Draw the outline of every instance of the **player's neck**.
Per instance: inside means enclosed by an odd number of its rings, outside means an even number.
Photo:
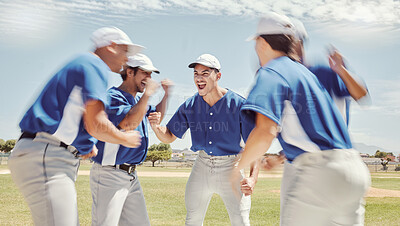
[[[135,87],[136,86],[133,86],[126,83],[128,82],[124,81],[118,88],[123,91],[129,93],[133,96],[135,97],[137,93],[137,91]]]
[[[228,91],[227,89],[217,86],[217,87],[207,94],[208,95],[203,96],[203,100],[212,107],[212,106],[220,100]]]
[[[259,56],[260,66],[262,67],[274,59],[284,56],[286,56],[286,54],[280,51],[272,50],[273,51],[269,51]]]

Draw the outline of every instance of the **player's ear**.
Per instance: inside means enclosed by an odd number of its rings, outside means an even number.
[[[216,76],[218,82],[219,79],[220,81],[221,76],[222,76],[221,72],[219,72],[216,74],[217,78]]]
[[[117,52],[116,47],[117,49],[117,44],[113,42],[111,44],[105,47],[107,51],[108,51],[115,54]]]
[[[134,71],[131,67],[127,67],[127,76],[129,77],[133,77],[135,72]]]

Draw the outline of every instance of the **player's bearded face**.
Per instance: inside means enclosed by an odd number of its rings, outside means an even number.
[[[146,86],[148,78],[149,79],[151,79],[151,72],[147,72],[139,68],[134,77],[136,88],[137,91],[143,93]]]

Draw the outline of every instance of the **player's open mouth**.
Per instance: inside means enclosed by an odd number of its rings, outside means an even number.
[[[198,83],[197,85],[199,90],[201,90],[205,88],[206,84],[204,83]]]
[[[141,85],[144,89],[146,87],[146,83],[147,82],[143,81],[142,80]]]

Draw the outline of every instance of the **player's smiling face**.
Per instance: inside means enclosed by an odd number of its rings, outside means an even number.
[[[197,64],[194,68],[194,82],[198,90],[198,92],[200,96],[204,96],[211,92],[213,89],[217,87],[217,81],[219,78],[218,74],[220,74],[218,71],[218,73],[213,69],[200,64]]]
[[[139,68],[134,77],[134,82],[137,88],[136,87],[136,91],[141,93],[144,92],[146,85],[148,79],[151,79],[151,76],[152,72],[145,71]]]

